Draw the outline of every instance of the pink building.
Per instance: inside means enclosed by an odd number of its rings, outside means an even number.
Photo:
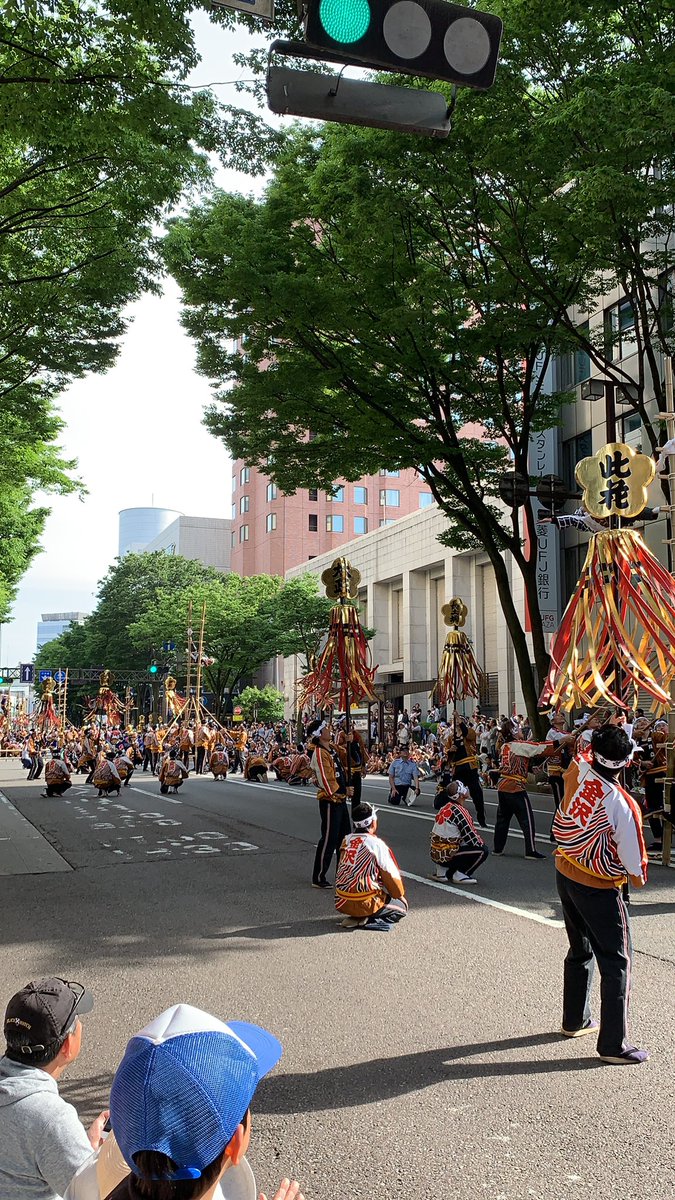
[[[232,529],[231,570],[239,575],[269,574],[284,575],[287,570],[323,553],[333,550],[356,537],[431,505],[434,498],[424,480],[411,468],[365,476],[353,484],[336,480],[334,497],[316,489],[304,489],[291,496],[285,496],[259,471],[238,460],[233,463],[232,492]]]

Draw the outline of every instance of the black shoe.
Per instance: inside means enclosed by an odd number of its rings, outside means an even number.
[[[483,829],[487,829],[488,827],[486,822],[484,821],[477,821],[477,824],[478,828]]]
[[[529,860],[539,860],[544,859],[548,856],[538,851],[534,850],[533,852],[525,855],[525,858]]]
[[[312,881],[312,887],[317,889],[324,890],[332,890],[332,885],[328,881],[324,880],[320,880],[318,881]]]

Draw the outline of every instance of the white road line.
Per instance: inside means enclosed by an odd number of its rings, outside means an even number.
[[[564,927],[563,921],[545,917],[533,912],[479,895],[467,889],[460,889],[447,884],[424,878],[405,871],[400,872],[403,877],[432,888],[451,893],[471,901],[511,913],[537,923],[560,929]]]
[[[159,802],[164,803],[170,803],[176,805],[182,805],[182,802],[178,799],[163,795],[157,791],[153,792],[135,785],[130,784],[128,790],[138,792],[146,795],[151,796]]]

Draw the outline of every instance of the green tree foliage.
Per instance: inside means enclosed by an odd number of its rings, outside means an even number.
[[[284,709],[284,695],[271,685],[266,685],[265,687],[247,686],[241,693],[237,700],[237,705],[241,707],[246,721],[256,720],[268,724],[282,720]]]
[[[273,601],[274,617],[278,631],[277,652],[285,657],[300,653],[303,659],[302,672],[307,672],[310,660],[318,651],[329,625],[332,603],[325,595],[320,593],[318,582],[314,576],[306,574],[299,577],[287,580]]]
[[[227,165],[261,170],[264,123],[251,114],[219,106],[211,93],[188,88],[184,78],[198,60],[189,15],[195,5],[188,0],[157,0],[150,5],[133,0],[58,0],[6,0],[0,21],[0,532],[0,621],[5,617],[17,583],[37,550],[48,509],[31,506],[33,492],[66,492],[73,489],[72,464],[62,458],[55,445],[62,427],[51,401],[70,380],[110,367],[126,325],[125,307],[144,291],[158,288],[157,228],[169,207],[210,180],[207,152],[217,153]]]
[[[488,94],[460,93],[451,138],[442,145],[374,131],[331,127],[297,133],[289,139],[263,201],[218,194],[172,226],[165,247],[166,260],[184,292],[184,325],[197,343],[199,369],[215,383],[216,402],[207,414],[207,426],[247,462],[258,465],[288,492],[302,486],[330,486],[336,475],[349,479],[383,467],[417,467],[448,518],[447,542],[461,549],[481,547],[490,556],[530,715],[536,721],[537,682],[504,551],[508,551],[523,579],[532,625],[533,650],[540,680],[548,664],[537,599],[536,563],[526,547],[536,542],[532,506],[524,506],[525,543],[521,524],[498,504],[497,479],[508,466],[527,475],[531,434],[558,422],[564,395],[544,395],[544,374],[553,357],[585,344],[597,364],[622,374],[601,331],[585,335],[579,314],[593,313],[612,279],[623,285],[629,252],[616,249],[620,230],[660,312],[655,276],[665,259],[641,244],[646,233],[664,234],[672,217],[672,142],[667,131],[673,101],[665,80],[673,21],[659,5],[626,4],[617,15],[604,3],[551,5],[545,0],[511,0],[499,7],[505,19],[504,52],[495,87]],[[657,50],[656,80],[649,96],[649,44]],[[645,104],[630,104],[631,89],[639,83]],[[654,132],[660,103],[666,114],[663,131]],[[621,186],[631,194],[625,211],[620,201]]]

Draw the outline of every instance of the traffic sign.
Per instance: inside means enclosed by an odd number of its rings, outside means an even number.
[[[44,682],[49,679],[53,678],[53,673],[51,669],[39,669],[39,682]]]
[[[20,681],[23,683],[32,684],[34,681],[34,665],[30,662],[29,664],[20,664]]]
[[[54,678],[57,683],[62,683],[66,681],[67,675],[66,670],[57,670],[54,674]]]
[[[162,645],[162,650],[165,652],[171,652],[175,650],[175,642],[171,641],[165,641]]]

